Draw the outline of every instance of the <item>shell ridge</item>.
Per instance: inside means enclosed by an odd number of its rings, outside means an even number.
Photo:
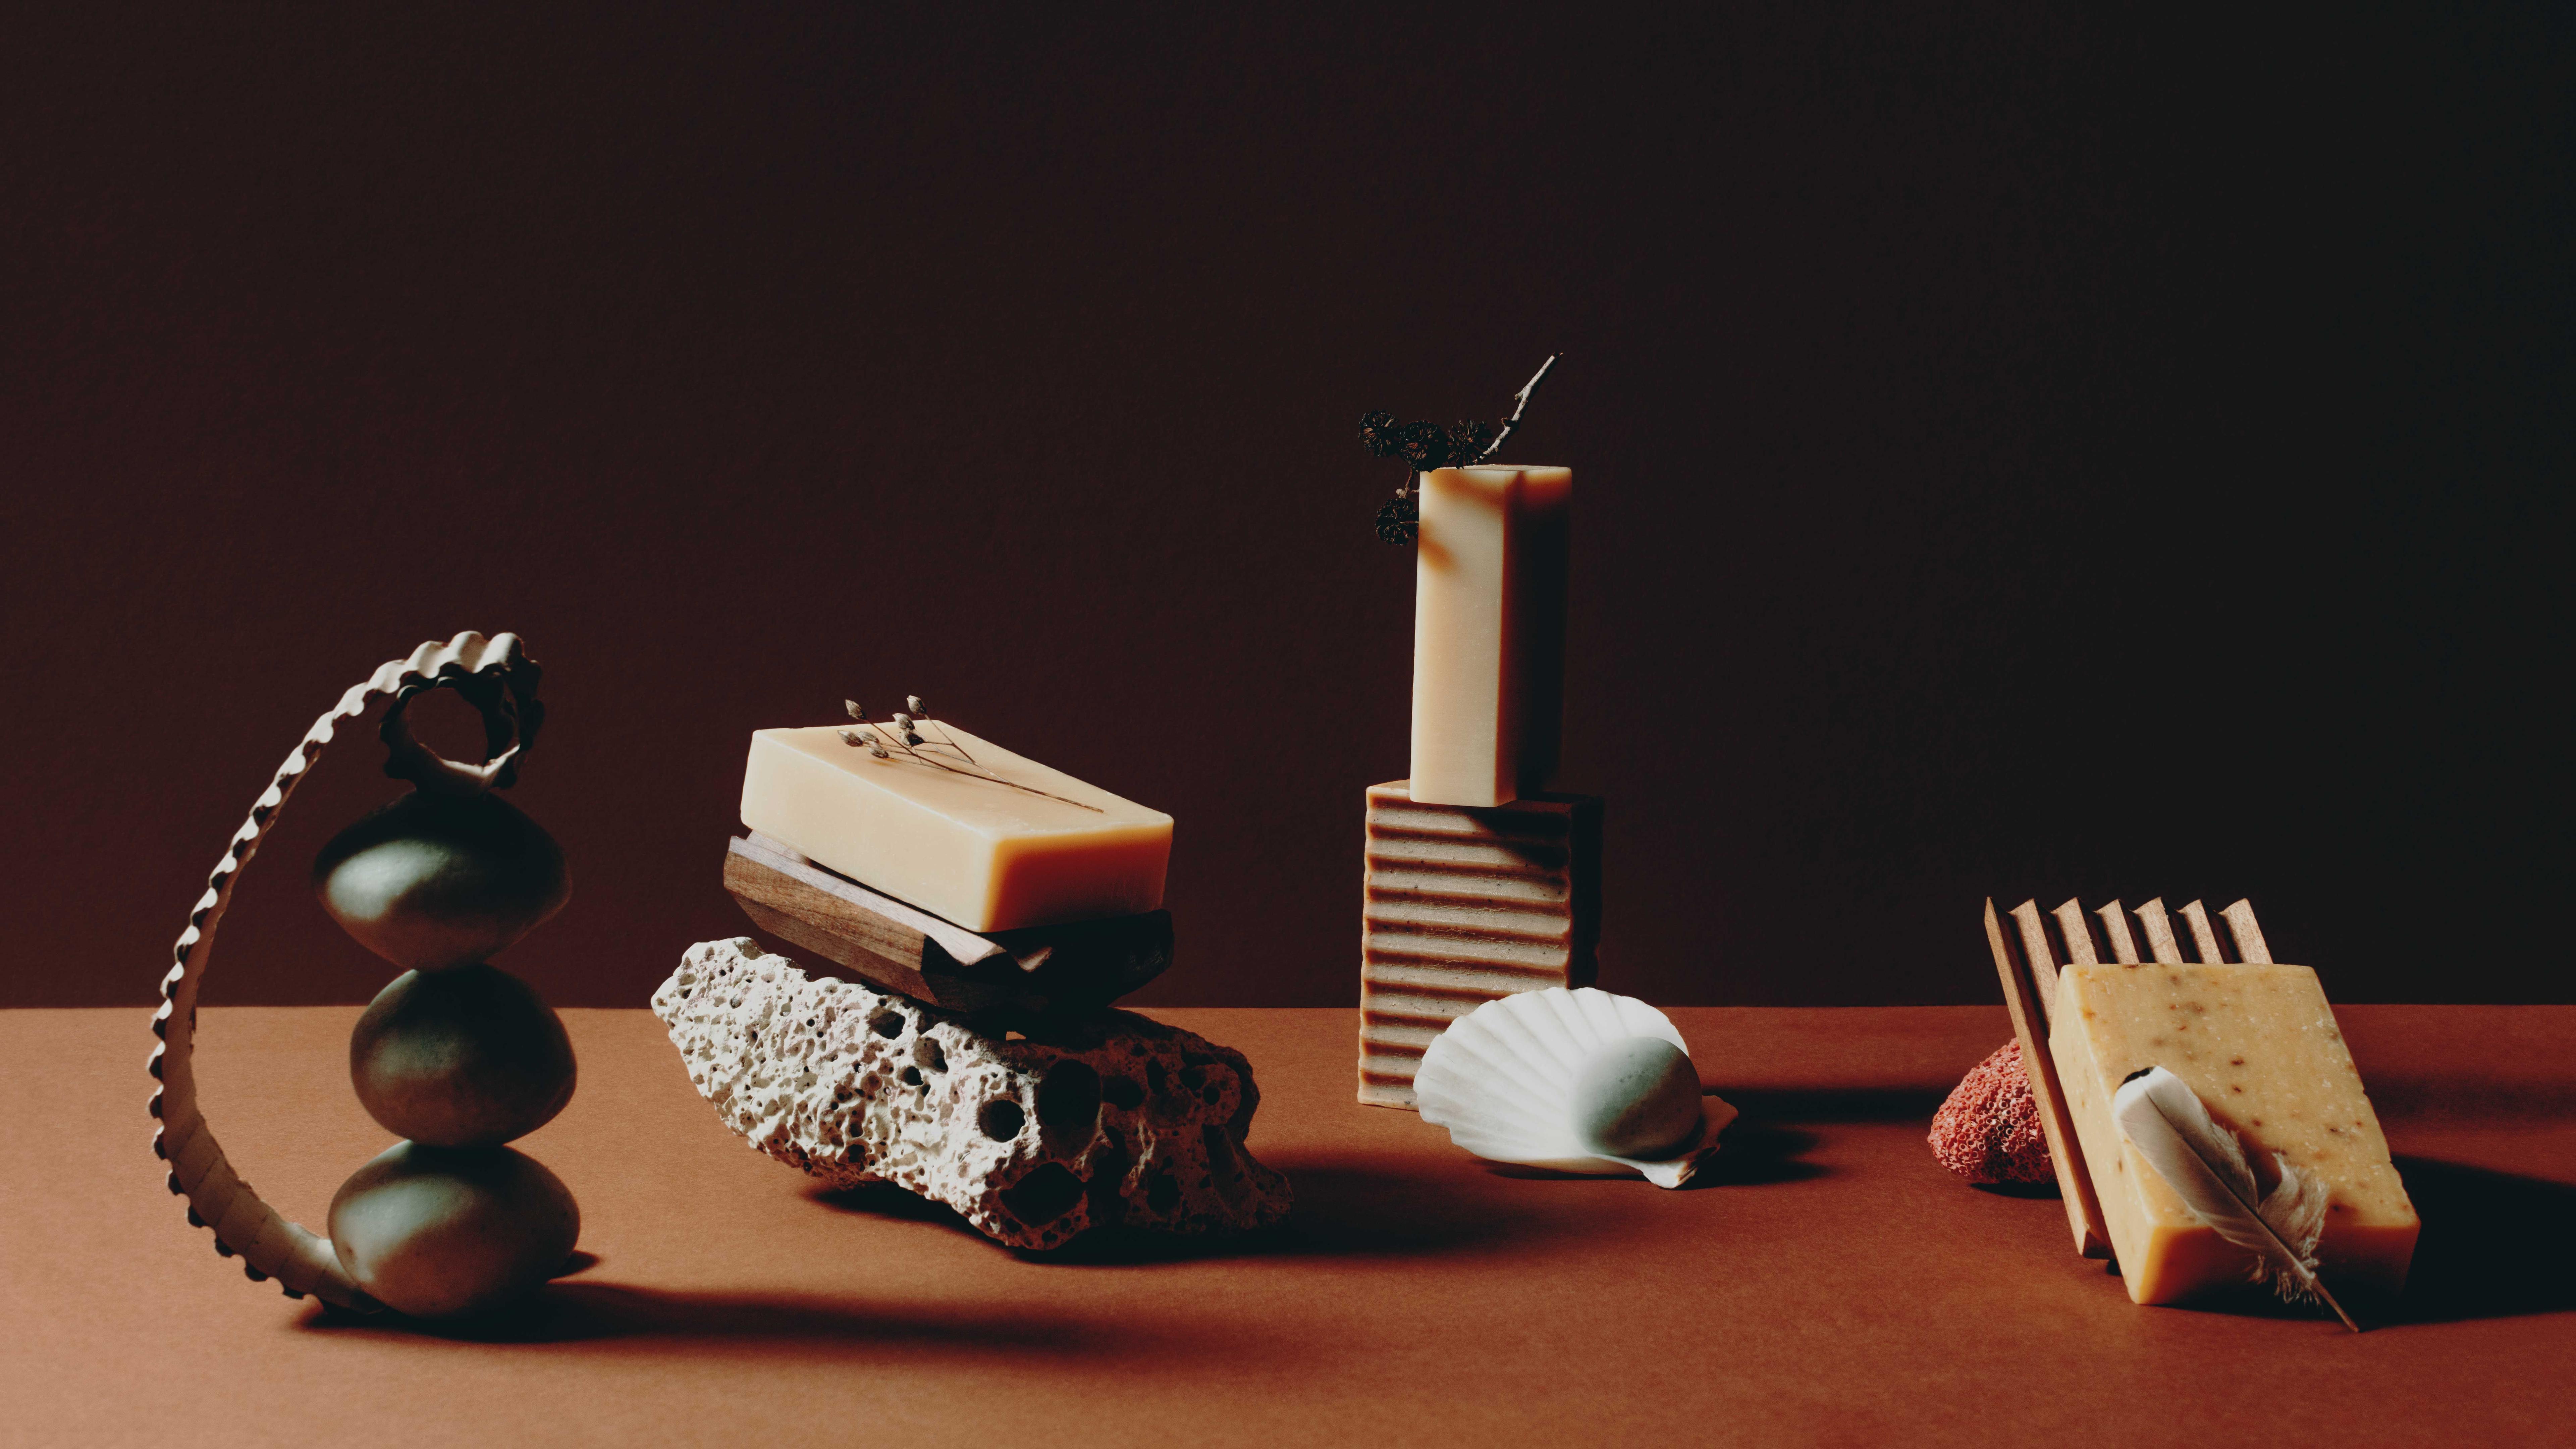
[[[1667,1162],[1603,1157],[1586,1147],[1575,1125],[1577,1076],[1594,1055],[1622,1040],[1660,1038],[1688,1056],[1690,1047],[1664,1012],[1643,1001],[1592,988],[1555,987],[1498,998],[1451,1022],[1426,1048],[1414,1086],[1423,1119],[1445,1128],[1454,1144],[1480,1158],[1591,1175],[1636,1174],[1662,1187],[1680,1186],[1715,1147],[1716,1134],[1734,1115],[1733,1109],[1703,1093],[1703,1129],[1693,1147]]]

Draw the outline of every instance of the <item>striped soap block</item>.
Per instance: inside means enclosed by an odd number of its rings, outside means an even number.
[[[1590,985],[1596,975],[1601,800],[1592,796],[1543,793],[1493,808],[1416,804],[1403,780],[1367,790],[1359,1101],[1413,1109],[1412,1081],[1424,1050],[1451,1022],[1489,1000],[1524,991]]]

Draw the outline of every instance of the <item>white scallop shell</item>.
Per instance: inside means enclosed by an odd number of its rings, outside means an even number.
[[[1663,1013],[1642,1001],[1593,989],[1560,987],[1499,997],[1452,1023],[1427,1049],[1413,1083],[1422,1119],[1448,1129],[1453,1143],[1480,1158],[1575,1173],[1612,1175],[1636,1172],[1663,1187],[1679,1187],[1716,1148],[1716,1135],[1737,1113],[1716,1096],[1703,1095],[1703,1128],[1685,1151],[1671,1159],[1652,1161],[1601,1157],[1589,1152],[1574,1128],[1574,1086],[1577,1072],[1600,1048],[1629,1037],[1658,1037],[1688,1054],[1688,1045]]]

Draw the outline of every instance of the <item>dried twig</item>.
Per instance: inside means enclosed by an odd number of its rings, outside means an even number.
[[[1360,424],[1360,440],[1374,456],[1400,458],[1406,473],[1390,501],[1381,507],[1375,523],[1380,539],[1388,543],[1408,541],[1417,536],[1419,514],[1418,479],[1421,473],[1444,467],[1475,466],[1494,456],[1521,424],[1529,402],[1562,354],[1551,354],[1516,395],[1512,412],[1499,426],[1478,420],[1463,421],[1448,427],[1426,422],[1400,423],[1394,414],[1381,411],[1365,415]]]
[[[869,722],[857,701],[845,700],[845,710],[862,728],[836,732],[846,745],[866,748],[872,756],[883,760],[899,757],[951,773],[988,781],[1104,815],[1102,808],[1007,779],[983,766],[937,722],[917,718],[924,706],[919,696],[907,696],[907,710],[894,712],[886,723]],[[948,762],[929,752],[940,749],[952,752],[963,765]],[[927,739],[919,730],[925,724],[938,731],[941,738]]]

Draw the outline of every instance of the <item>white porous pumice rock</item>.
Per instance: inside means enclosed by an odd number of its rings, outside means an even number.
[[[726,1123],[761,1151],[840,1188],[882,1181],[950,1206],[986,1235],[1015,1248],[1052,1249],[1093,1226],[1115,1224],[1188,1234],[1253,1229],[1280,1221],[1291,1203],[1288,1179],[1252,1158],[1243,1143],[1259,1099],[1246,1058],[1188,1032],[1117,1010],[1079,1018],[1011,1020],[1018,1033],[848,981],[810,978],[790,960],[741,938],[695,944],[652,999],[696,1085]]]

